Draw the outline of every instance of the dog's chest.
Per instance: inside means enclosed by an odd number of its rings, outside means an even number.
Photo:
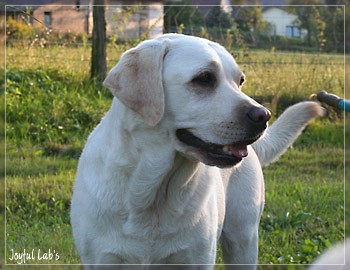
[[[192,249],[205,248],[214,241],[216,241],[218,224],[217,225],[216,213],[199,211],[193,218],[193,212],[191,217],[185,213],[181,216],[171,215],[163,215],[159,213],[150,212],[137,216],[129,216],[121,228],[117,236],[118,242],[118,246],[112,248],[128,263],[152,264],[157,263],[162,264],[180,262],[188,256]]]
[[[112,248],[128,262],[136,262],[144,264],[155,263],[166,263],[177,262],[185,257],[189,250],[198,246],[204,246],[208,245],[208,240],[216,240],[218,224],[216,202],[215,192],[208,191],[208,196],[204,198],[196,195],[197,192],[201,192],[202,186],[193,186],[192,196],[188,196],[185,191],[179,192],[172,188],[172,195],[159,195],[152,206],[141,211],[133,209],[119,209],[115,216],[114,225],[117,221],[118,230],[113,232],[116,234],[117,246]],[[186,192],[191,191],[187,187]]]

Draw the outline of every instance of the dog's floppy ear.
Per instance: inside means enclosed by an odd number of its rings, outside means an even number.
[[[116,66],[111,69],[104,82],[104,86],[110,89],[113,95],[119,99],[122,103],[142,116],[149,125],[154,126],[162,119],[164,112],[164,92],[162,82],[162,71],[163,59],[167,50],[167,40],[152,40],[142,42],[136,47],[125,52]]]

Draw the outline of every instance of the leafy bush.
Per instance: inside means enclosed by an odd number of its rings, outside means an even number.
[[[33,28],[31,24],[28,24],[21,20],[17,20],[12,18],[13,17],[9,17],[6,23],[6,28],[7,40],[8,44],[11,44],[12,40],[28,40],[35,36],[36,32],[34,28]]]
[[[17,20],[9,17],[7,21],[6,27],[7,39],[6,38],[7,45],[17,46],[20,45],[26,47],[33,47],[38,46],[43,48],[49,46],[58,44],[62,46],[71,45],[77,46],[79,43],[83,43],[85,47],[88,39],[86,33],[81,33],[63,32],[53,31],[49,29],[45,29],[42,27],[33,27],[33,25],[22,20]]]

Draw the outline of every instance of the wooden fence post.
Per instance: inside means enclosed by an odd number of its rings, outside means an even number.
[[[106,28],[105,13],[104,0],[94,0],[93,13],[93,22],[92,45],[91,70],[91,77],[92,79],[96,78],[98,81],[102,82],[106,75]]]

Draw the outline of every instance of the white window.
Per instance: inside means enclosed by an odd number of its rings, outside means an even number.
[[[286,36],[291,37],[296,37],[300,38],[301,36],[301,32],[299,27],[293,26],[286,26]]]

